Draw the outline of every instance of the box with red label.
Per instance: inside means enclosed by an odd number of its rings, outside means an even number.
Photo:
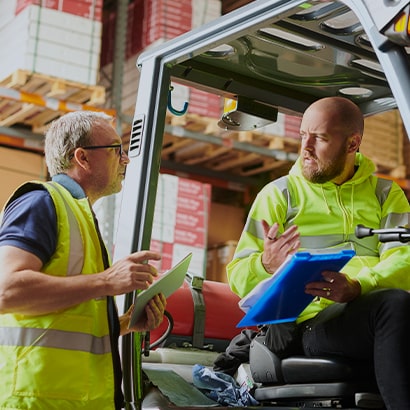
[[[220,118],[223,110],[223,101],[221,97],[217,95],[205,92],[197,89],[191,88],[190,90],[190,94],[188,110],[189,113],[214,118]]]
[[[285,115],[285,135],[286,137],[295,138],[299,138],[300,136],[300,130],[301,118],[294,116],[289,115]]]
[[[182,196],[182,195],[178,197],[176,205],[178,212],[183,212],[181,213],[187,212],[194,213],[209,214],[210,201],[208,196],[193,197],[189,196]]]
[[[170,0],[145,0],[144,7],[144,12],[143,31],[142,35],[143,41],[143,48],[147,47],[160,40],[168,40],[176,37],[191,30],[192,26],[192,4],[191,0],[182,1]]]
[[[158,271],[162,273],[168,270],[189,253],[192,253],[192,257],[188,272],[193,275],[197,276],[204,277],[206,261],[206,250],[201,247],[190,246],[184,244],[163,242],[155,240],[151,240],[150,249],[161,254],[161,260],[157,261],[151,260],[150,263],[158,269]]]
[[[163,242],[156,240],[151,240],[150,249],[152,251],[157,252],[161,254],[161,260],[159,261],[150,260],[150,264],[151,264],[157,268],[159,272],[163,272],[170,269],[173,265],[173,249],[174,245],[171,243]]]
[[[53,9],[62,12],[98,21],[102,21],[102,14],[103,0],[17,0],[15,14],[18,14],[27,7],[33,5],[41,6],[43,8]]]
[[[207,242],[207,231],[205,227],[202,229],[199,228],[195,230],[183,229],[176,227],[174,234],[174,240],[176,243],[193,246],[197,247],[206,248]]]
[[[210,185],[197,181],[191,179],[183,178],[178,178],[178,196],[181,195],[191,197],[196,197],[200,196],[205,198],[209,201],[210,195]]]
[[[153,242],[166,243],[173,246],[173,255],[172,259],[173,265],[189,252],[193,253],[191,264],[192,272],[199,276],[203,277],[206,269],[206,254],[208,235],[208,224],[210,209],[211,186],[202,182],[167,174],[159,174],[154,213],[152,234],[151,238]]]
[[[206,215],[200,213],[180,212],[176,212],[176,223],[175,227],[182,229],[187,229],[195,231],[199,229],[203,230],[207,228],[207,220]]]

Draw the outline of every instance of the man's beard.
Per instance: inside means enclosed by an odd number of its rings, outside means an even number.
[[[344,151],[335,156],[332,160],[320,161],[315,157],[309,156],[315,160],[316,165],[315,169],[310,166],[306,166],[302,160],[302,173],[305,178],[309,181],[313,183],[317,183],[322,184],[332,180],[339,176],[343,171],[345,167],[347,152]]]

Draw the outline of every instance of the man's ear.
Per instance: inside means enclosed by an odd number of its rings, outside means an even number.
[[[350,137],[350,139],[348,147],[348,152],[350,153],[359,151],[359,149],[361,142],[361,136],[358,134],[354,134],[354,135]]]
[[[77,164],[82,168],[84,169],[88,169],[89,168],[89,164],[88,155],[87,151],[81,148],[77,148],[74,152],[74,159]]]

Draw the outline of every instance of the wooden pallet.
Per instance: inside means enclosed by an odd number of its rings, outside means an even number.
[[[249,177],[267,172],[278,173],[287,172],[293,162],[286,160],[278,160],[268,155],[264,156],[253,152],[248,152],[234,148],[234,141],[246,143],[262,148],[266,148],[267,154],[269,150],[275,149],[293,153],[297,153],[299,149],[299,140],[291,139],[253,131],[225,131],[217,127],[217,119],[197,116],[190,114],[179,117],[167,117],[167,124],[182,127],[186,130],[219,137],[221,142],[218,144],[181,137],[167,133],[164,134],[162,159],[169,160],[188,165],[204,167],[215,171]]]
[[[101,108],[105,103],[105,88],[100,86],[91,86],[37,73],[33,73],[25,70],[17,70],[12,74],[0,81],[0,126],[23,125],[35,133],[43,133],[48,123],[66,112],[81,109],[94,109],[114,112],[112,110],[105,110]]]

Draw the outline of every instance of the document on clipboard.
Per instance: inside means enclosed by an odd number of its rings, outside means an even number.
[[[312,254],[308,252],[300,252],[290,256],[287,259],[273,276],[261,282],[244,298],[239,303],[240,308],[246,313],[242,319],[237,325],[237,327],[253,326],[258,325],[294,321],[298,316],[315,297],[304,293],[305,285],[310,282],[323,280],[322,273],[325,270],[339,271],[356,253],[351,250],[344,250],[337,253]]]
[[[146,305],[154,296],[162,292],[166,298],[176,291],[182,285],[190,264],[192,257],[192,253],[190,253],[186,256],[174,266],[163,274],[157,279],[146,289],[137,294],[134,305],[134,309],[131,316],[129,327],[134,326],[143,313]]]

